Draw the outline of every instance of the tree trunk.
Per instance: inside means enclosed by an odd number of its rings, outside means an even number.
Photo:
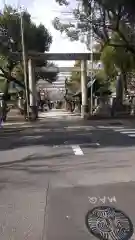
[[[119,74],[121,75],[117,77],[116,82],[116,101],[120,107],[121,104],[122,106],[123,100],[123,94],[124,88],[123,79],[124,81],[122,74]]]
[[[123,81],[125,93],[127,93],[127,75],[123,70],[122,76],[123,74]]]
[[[115,112],[122,112],[123,110],[123,102],[124,86],[124,82],[123,75],[121,72],[120,76],[117,77],[116,82],[116,99],[114,109]]]
[[[124,82],[123,78],[122,73],[118,76],[117,75],[116,82],[116,97],[113,101],[111,112],[111,115],[113,116],[117,115],[115,114],[123,111],[123,98],[124,86]]]

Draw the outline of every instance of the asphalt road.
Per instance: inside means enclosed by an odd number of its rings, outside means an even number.
[[[135,225],[135,211],[134,207],[135,197],[135,138],[128,136],[135,131],[135,127],[128,125],[113,125],[96,122],[84,122],[77,120],[68,120],[64,120],[56,119],[52,121],[49,120],[35,125],[24,127],[21,126],[14,128],[8,126],[1,128],[0,139],[0,240],[20,240],[24,239],[33,240],[63,240],[94,239],[85,226],[85,218],[87,211],[98,205],[110,205],[122,210],[129,216]]]

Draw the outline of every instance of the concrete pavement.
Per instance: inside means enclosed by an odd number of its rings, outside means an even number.
[[[20,126],[15,130],[9,126],[0,132],[0,235],[0,240],[15,239],[42,240],[65,239],[95,239],[89,233],[85,225],[85,217],[88,210],[98,205],[112,205],[122,210],[129,216],[135,225],[135,212],[134,208],[135,196],[135,162],[134,158],[135,154],[135,139],[127,134],[122,134],[120,129],[133,129],[133,126],[128,125],[114,125],[92,124],[66,119],[62,121],[60,117],[52,121],[48,121],[35,125],[24,127]]]
[[[76,119],[76,118],[80,118],[81,117],[80,113],[72,113],[69,111],[64,110],[66,109],[52,109],[52,110],[45,112],[41,113],[43,112],[39,113],[39,119],[43,119],[48,118],[46,119],[50,118],[48,119],[55,119],[53,118],[58,119],[72,119],[72,121]]]

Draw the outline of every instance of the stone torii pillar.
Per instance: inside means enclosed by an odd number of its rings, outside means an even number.
[[[82,60],[81,63],[81,88],[82,98],[81,113],[81,118],[86,119],[88,116],[88,101],[87,90],[88,92],[87,87],[87,62],[86,60]]]
[[[28,80],[29,84],[29,98],[30,106],[31,118],[32,120],[36,120],[38,116],[37,102],[36,91],[35,73],[34,70],[34,64],[31,58],[30,60],[29,58],[28,63],[28,78],[29,82]]]

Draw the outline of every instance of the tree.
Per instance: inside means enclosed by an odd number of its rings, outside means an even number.
[[[116,77],[118,70],[121,72],[120,81],[122,85],[124,81],[126,89],[127,81],[127,76],[128,72],[132,70],[132,66],[134,65],[135,53],[135,12],[134,7],[135,3],[131,0],[128,1],[124,0],[116,0],[111,2],[110,0],[82,0],[83,9],[77,8],[73,10],[73,16],[77,22],[67,23],[62,23],[59,18],[55,18],[53,24],[56,29],[67,34],[67,35],[72,41],[76,41],[80,40],[86,43],[88,49],[90,50],[90,42],[91,26],[93,30],[93,36],[96,41],[100,47],[99,51],[104,54],[101,54],[102,59],[108,59],[105,64],[106,72],[107,73],[112,75],[112,78]],[[105,58],[108,56],[110,56],[112,60],[109,64],[109,57]],[[123,62],[122,60],[121,56],[123,57]],[[119,96],[122,94],[118,94]]]
[[[73,70],[70,78],[66,80],[66,86],[69,91],[73,93],[71,94],[77,94],[75,93],[81,94],[81,61],[77,60],[75,63],[73,68],[77,68],[78,66],[80,69],[80,71],[74,71],[74,69]],[[110,85],[110,81],[109,83],[108,78],[104,70],[104,69],[102,70],[95,70],[94,73],[94,77],[96,80],[93,85],[93,94],[98,95],[100,95],[100,88],[103,88],[103,84],[104,86],[104,92],[107,91]],[[88,87],[88,95],[90,98],[91,90],[90,92],[90,87]],[[91,80],[90,77],[87,76],[87,82],[89,82]]]
[[[1,39],[5,38],[6,42],[5,43],[1,42],[2,51],[3,49],[8,51],[10,51],[8,50],[21,52],[22,50],[21,39],[20,18],[20,14],[17,9],[15,9],[9,6],[5,6],[4,10],[1,13],[0,17],[1,35]],[[52,38],[47,29],[41,24],[37,26],[31,21],[31,17],[29,13],[25,10],[22,14],[23,18],[24,32],[24,37],[26,52],[29,51],[34,51],[41,52],[48,51],[51,43],[52,43]],[[4,49],[4,44],[6,48]]]
[[[53,22],[54,28],[62,32],[65,32],[70,39],[78,41],[80,39],[87,44],[88,50],[90,47],[90,30],[92,25],[95,40],[100,43],[102,47],[101,50],[107,45],[112,46],[119,47],[117,48],[124,47],[128,51],[130,51],[135,57],[135,44],[134,46],[135,38],[135,14],[133,6],[134,6],[133,0],[128,1],[124,0],[116,0],[111,2],[110,0],[82,0],[81,2],[84,8],[80,10],[77,7],[73,12],[73,16],[78,23],[69,23],[71,22],[65,24],[61,22],[59,18],[55,18]],[[124,42],[122,44],[115,42],[111,37],[114,32],[118,34],[120,39]]]
[[[123,92],[124,88],[126,93],[127,93],[127,85],[128,77],[129,73],[133,71],[135,66],[135,61],[133,55],[129,52],[127,52],[125,48],[119,48],[108,46],[106,46],[102,52],[101,55],[101,59],[104,65],[104,68],[107,75],[112,81],[115,81],[118,74],[119,72],[121,76],[122,77],[117,78],[116,96],[116,100],[122,104],[123,98]],[[119,36],[115,34],[112,37],[118,40],[116,41],[119,42]]]
[[[40,66],[39,71],[35,73],[36,77],[36,81],[40,80],[38,79],[43,79],[51,83],[56,81],[57,80],[57,76],[59,72],[57,69],[57,71],[51,70],[53,71],[47,71],[43,69],[46,68],[44,69],[49,68],[47,69],[51,68],[58,69],[57,65],[55,63],[51,62],[47,62],[45,67],[45,64],[44,66]]]
[[[68,81],[68,88],[71,92],[76,93],[76,91],[78,91],[80,89],[81,83],[81,61],[77,60],[77,62],[76,60],[73,68],[73,71],[71,72],[71,76]],[[76,68],[79,67],[80,69],[79,71],[74,71],[74,68]]]
[[[19,61],[11,57],[10,53],[15,52],[22,52],[21,36],[20,21],[20,13],[18,13],[18,10],[13,8],[7,5],[1,13],[0,18],[0,55],[1,53],[0,65],[1,75],[8,81],[14,81],[24,87],[23,83],[18,82],[18,78],[23,79],[23,68],[21,58]],[[47,29],[42,25],[37,26],[31,21],[31,17],[29,13],[25,10],[23,13],[24,34],[24,38],[26,53],[26,55],[28,51],[34,51],[41,52],[48,51],[51,43],[52,43],[52,38]],[[47,78],[48,76],[46,72]]]
[[[5,6],[4,10],[2,12],[1,10],[0,19],[0,76],[5,79],[4,92],[4,99],[7,100],[10,82],[13,82],[20,86],[24,89],[25,88],[23,78],[24,80],[23,71],[23,67],[22,60],[20,59],[18,60],[14,58],[13,59],[12,52],[22,52],[21,35],[20,18],[20,14],[17,9],[15,9],[10,6]],[[37,26],[31,21],[31,17],[29,13],[25,10],[22,14],[23,19],[24,31],[24,43],[25,41],[26,56],[28,51],[34,51],[41,52],[48,51],[51,43],[52,43],[52,38],[50,34],[46,28],[41,24]],[[44,64],[48,64],[45,62],[46,61],[42,62],[39,61],[40,66]],[[50,75],[49,77],[47,73],[46,74],[45,78],[49,78],[51,77]],[[53,77],[52,81],[54,81],[54,74]],[[37,76],[40,78],[40,74]]]
[[[99,70],[98,70],[95,75],[95,79],[96,79],[93,89],[93,91],[95,94],[95,96],[99,96],[101,97],[105,95],[106,96],[110,95],[111,94],[111,90],[112,84],[111,80],[106,73],[105,69],[104,68]]]

